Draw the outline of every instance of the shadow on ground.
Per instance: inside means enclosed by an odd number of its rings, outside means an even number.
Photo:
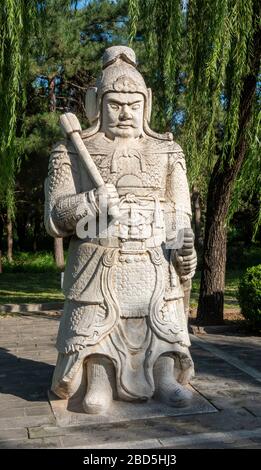
[[[49,364],[31,359],[22,358],[10,353],[6,348],[0,348],[0,393],[16,396],[30,402],[33,401],[38,401],[47,397],[47,391],[50,387],[54,366]]]

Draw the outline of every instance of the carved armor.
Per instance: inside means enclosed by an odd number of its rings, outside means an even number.
[[[166,227],[175,236],[175,214],[177,210],[183,216],[183,227],[190,225],[190,199],[186,180],[184,156],[179,146],[173,142],[159,141],[146,136],[138,150],[131,148],[130,152],[125,148],[122,154],[115,143],[109,145],[104,135],[100,133],[85,140],[85,144],[106,182],[114,183],[121,197],[120,210],[124,216],[123,223],[113,226],[110,237],[81,240],[74,234],[78,220],[86,215],[98,213],[96,208],[91,206],[90,193],[93,189],[91,180],[81,167],[81,163],[73,148],[68,143],[60,144],[54,148],[50,161],[49,178],[47,185],[47,202],[49,209],[46,224],[53,236],[72,235],[69,251],[69,257],[64,279],[65,308],[60,327],[57,343],[58,351],[64,355],[74,352],[84,355],[96,353],[106,350],[104,343],[118,343],[120,336],[117,332],[116,338],[111,339],[119,326],[120,319],[131,319],[137,322],[142,318],[149,326],[146,330],[140,363],[144,371],[143,357],[152,341],[158,343],[158,348],[153,348],[155,361],[158,353],[172,352],[192,367],[188,350],[190,344],[188,335],[183,303],[184,294],[180,280],[170,259],[171,251],[161,247],[166,239]],[[153,392],[153,381],[150,377],[151,384],[146,392],[150,397]],[[114,351],[114,362],[118,354]],[[111,344],[107,347],[109,355]],[[76,202],[80,203],[80,212]],[[122,390],[122,384],[117,387]]]

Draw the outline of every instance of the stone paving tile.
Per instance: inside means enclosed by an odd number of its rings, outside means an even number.
[[[258,371],[261,371],[261,337],[251,337],[251,341],[250,343],[249,338],[241,337],[239,342],[238,338],[233,336],[215,335],[207,335],[207,342],[214,345],[218,343],[218,348],[223,351],[229,354],[237,359],[242,361],[247,360],[247,366],[252,367]],[[234,350],[232,349],[236,348],[236,355]]]
[[[241,408],[228,410],[222,410],[218,413],[215,414],[215,418],[210,419],[206,419],[206,415],[197,416],[194,420],[189,417],[187,418],[185,417],[181,420],[176,421],[175,426],[176,431],[182,432],[183,429],[191,433],[214,432],[220,431],[224,432],[235,431],[245,429],[253,430],[261,426],[261,420],[254,417],[249,413],[245,410]]]
[[[259,400],[259,404],[257,404],[245,403],[245,407],[250,413],[259,418],[261,418],[261,400]]]
[[[68,436],[68,440],[73,437],[77,439],[88,436],[88,437],[93,443],[93,439],[112,439],[116,437],[121,440],[123,435],[133,440],[138,438],[143,439],[145,434],[148,438],[153,438],[158,435],[159,432],[169,436],[177,433],[175,426],[175,422],[173,418],[166,418],[158,419],[154,419],[129,421],[124,422],[99,425],[88,425],[88,419],[86,425],[76,426],[68,426],[64,428],[56,426],[47,426],[33,427],[28,429],[30,439],[57,436]]]
[[[6,441],[22,439],[24,440],[25,439],[28,437],[28,433],[26,428],[22,427],[21,428],[15,427],[17,428],[5,430],[7,429],[1,429],[0,432],[0,441],[6,442]]]
[[[18,324],[17,327],[11,328],[6,322],[4,329],[0,329],[0,334],[2,338],[3,343],[7,343],[10,337],[10,340],[15,342],[27,339],[32,342],[36,337],[41,343],[44,339],[47,341],[54,341],[57,333],[59,324],[57,323],[52,326],[46,323],[42,325],[38,324],[37,327],[35,324],[29,325],[27,327]],[[8,336],[5,334],[8,329]],[[34,322],[38,320],[35,318]],[[0,320],[2,322],[2,316]]]
[[[32,346],[32,345],[19,346],[19,348],[17,348],[13,349],[13,353],[16,355],[20,354],[19,355],[19,357],[28,356],[33,357],[38,349],[39,346],[36,342],[36,344]],[[50,343],[46,345],[48,348],[51,348],[55,346],[51,343]]]
[[[17,418],[24,417],[25,415],[25,411],[23,407],[17,408],[13,408],[5,407],[7,408],[0,409],[0,420],[4,418]]]
[[[5,449],[3,448],[10,449],[58,449],[64,447],[60,438],[53,438],[51,439],[43,439],[35,440],[31,441],[27,439],[21,440],[9,440],[0,442],[0,448]]]
[[[206,374],[208,375],[203,377],[198,374],[192,381],[192,386],[203,386],[209,389],[213,388],[213,389],[218,387],[218,390],[226,390],[230,388],[235,388],[243,390],[246,390],[250,388],[260,392],[261,388],[259,383],[245,376],[243,377],[239,376],[233,376],[233,374],[229,377],[220,377],[214,374]]]
[[[54,424],[55,420],[53,416],[52,415],[48,416],[41,415],[39,416],[27,416],[11,418],[0,418],[0,429],[3,430],[7,430],[19,428],[26,428],[32,426],[36,426],[42,424]]]
[[[35,393],[34,399],[28,395],[22,396],[17,396],[10,394],[1,394],[0,392],[0,410],[1,410],[5,408],[28,407],[39,406],[39,403],[47,403],[47,395],[46,391],[42,391],[37,393],[37,397]],[[19,394],[22,395],[22,393]]]
[[[216,413],[211,416],[211,423],[207,420],[205,415],[199,416],[194,421],[193,416],[186,417],[157,419],[152,420],[121,423],[114,423],[113,425],[93,426],[70,427],[62,428],[47,426],[43,426],[39,428],[29,428],[29,434],[30,438],[56,437],[60,435],[65,446],[79,446],[80,444],[85,446],[108,445],[113,443],[122,442],[123,436],[126,442],[131,443],[138,440],[143,443],[144,439],[159,439],[169,438],[174,440],[186,436],[188,441],[193,440],[194,436],[201,433],[215,433],[219,430],[231,432],[231,430],[237,431],[239,429],[255,430],[258,424],[256,419],[244,410],[239,410],[236,412],[224,413],[215,420]],[[261,425],[261,419],[259,425]]]
[[[95,450],[104,449],[141,449],[141,441],[133,441],[129,442],[123,441],[120,441],[116,442],[108,442],[105,444],[99,445],[101,444],[99,444],[95,446]],[[158,449],[162,447],[158,439],[147,439],[142,441],[142,449]],[[93,445],[89,445],[87,440],[83,445],[74,445],[70,444],[63,447],[69,448],[78,449],[94,449]],[[61,440],[64,445],[64,441],[62,437]]]
[[[24,408],[25,417],[26,416],[52,416],[53,418],[53,414],[51,408],[49,404],[45,403],[45,404],[40,405],[37,407],[32,407],[34,408],[28,407]]]
[[[259,445],[261,449],[261,436],[256,436],[258,437],[250,437],[250,441],[256,443],[254,444],[259,444]]]
[[[231,379],[236,380],[243,385],[245,383],[257,386],[257,382],[246,374],[238,369],[231,370],[231,367],[229,368],[224,367],[224,370],[220,369],[211,370],[211,368],[206,369],[201,366],[203,368],[198,368],[196,371],[196,375],[191,382],[197,381],[195,382],[208,381],[213,381],[213,379],[217,379],[222,377],[223,380]]]
[[[48,369],[35,370],[27,371],[26,370],[22,371],[14,371],[11,369],[9,374],[6,374],[3,381],[1,381],[0,390],[2,393],[7,392],[17,384],[26,383],[28,387],[32,388],[33,383],[36,387],[36,380],[40,385],[44,385],[50,381],[52,376],[53,370],[53,366],[49,366]]]
[[[223,433],[221,432],[205,433],[183,436],[173,436],[169,438],[149,439],[145,438],[142,442],[142,448],[145,449],[153,448],[174,449],[184,449],[205,448],[213,449],[236,448],[258,448],[258,442],[255,442],[250,439],[251,434],[255,435],[256,431],[251,432],[247,431],[236,431],[233,433]],[[102,443],[96,444],[95,449],[133,449],[141,447],[141,441],[137,440],[117,440],[112,441],[107,436]],[[61,439],[65,448],[78,448],[93,449],[93,444],[86,434],[81,440],[81,446],[75,436],[69,438],[62,437]],[[260,434],[260,429],[258,433]]]
[[[235,409],[241,408],[245,410],[249,413],[254,416],[257,416],[252,412],[251,408],[255,405],[256,401],[256,400],[250,397],[248,398],[224,397],[220,397],[222,398],[214,398],[210,399],[211,403],[219,410]]]
[[[50,385],[51,376],[57,355],[54,345],[59,324],[57,319],[28,315],[0,319],[0,391],[5,392],[0,395],[0,428],[1,432],[0,447],[15,448],[82,447],[87,446],[109,448],[114,445],[121,446],[124,438],[126,448],[134,448],[144,442],[144,448],[153,448],[163,446],[158,439],[173,439],[184,437],[191,441],[198,433],[209,433],[213,435],[218,432],[234,432],[241,429],[254,430],[261,425],[260,407],[261,397],[261,388],[259,383],[249,375],[223,359],[204,349],[194,342],[192,346],[192,353],[195,363],[197,376],[193,381],[193,386],[215,406],[220,410],[218,413],[157,419],[139,420],[134,422],[116,423],[112,425],[94,426],[78,426],[63,428],[57,426],[47,399],[47,391]],[[260,337],[240,337],[212,334],[199,336],[224,353],[239,359],[245,364],[257,370],[260,369],[261,360]],[[214,448],[260,448],[260,440],[259,435],[235,441],[214,441],[210,444],[195,443],[193,448],[205,448],[210,445]]]
[[[2,364],[1,367],[0,381],[3,376],[4,379],[8,373],[10,376],[10,372],[18,376],[21,375],[25,375],[30,369],[29,365],[31,360],[31,371],[39,371],[39,363],[43,361],[32,361],[31,359],[23,358],[18,358],[17,360],[13,360],[13,358],[8,359],[3,366]],[[50,369],[50,365],[42,362],[41,367],[41,371],[46,370],[44,371],[49,371]]]
[[[17,348],[18,344],[19,346],[19,342],[14,339],[11,340],[11,337],[9,342],[8,340],[5,341],[1,339],[1,349],[4,349],[5,347],[9,349],[12,349]],[[1,361],[2,363],[2,358]]]
[[[248,400],[251,395],[251,398],[256,400],[256,402],[260,401],[261,396],[260,394],[260,390],[258,391],[251,390],[251,388],[243,390],[238,389],[240,388],[223,389],[217,390],[213,387],[196,386],[195,388],[207,398],[212,404],[217,403],[217,400],[229,399],[234,400],[235,403],[241,403],[244,407],[244,400]]]
[[[251,441],[245,441],[248,443],[244,445],[245,444],[239,443],[238,445],[235,443],[228,443],[225,441],[222,442],[214,442],[210,444],[206,443],[190,445],[176,446],[175,449],[204,449],[255,449],[259,449],[258,445],[253,444]]]
[[[212,442],[224,441],[232,443],[241,441],[242,440],[247,440],[251,437],[261,437],[261,428],[257,428],[253,430],[246,429],[244,430],[238,430],[225,432],[197,433],[192,436],[178,437],[163,439],[159,439],[161,443],[165,445],[169,445],[172,443],[177,443],[181,444],[186,443],[194,444],[195,443],[199,443],[203,441],[211,443]]]

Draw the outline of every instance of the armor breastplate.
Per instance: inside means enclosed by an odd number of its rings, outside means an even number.
[[[97,136],[97,140],[85,143],[93,159],[105,182],[115,184],[120,197],[120,221],[116,224],[111,226],[109,236],[100,238],[100,244],[107,246],[118,246],[119,240],[129,240],[146,241],[146,247],[160,246],[165,239],[164,205],[168,164],[168,154],[162,150],[158,152],[154,145],[148,143],[146,139],[140,139],[138,147],[119,148],[112,142],[102,136]]]
[[[166,182],[168,162],[168,155],[165,149],[157,148],[153,143],[141,138],[137,143],[132,146],[125,148],[118,148],[116,144],[102,136],[97,136],[97,140],[90,141],[86,141],[86,145],[105,182],[114,184],[121,196],[132,193],[138,196],[142,196],[147,195],[152,192],[164,197],[166,186]]]
[[[158,196],[152,193],[145,197],[139,197],[129,192],[126,196],[122,196],[120,200],[120,211],[121,217],[118,223],[112,226],[112,236],[118,237],[121,239],[130,240],[148,240],[153,238],[156,246],[160,246],[160,245],[164,239],[164,222],[163,211]]]

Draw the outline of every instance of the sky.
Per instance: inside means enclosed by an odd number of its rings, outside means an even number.
[[[90,3],[91,3],[92,0],[78,0],[77,7],[77,9],[80,9],[84,7]]]

